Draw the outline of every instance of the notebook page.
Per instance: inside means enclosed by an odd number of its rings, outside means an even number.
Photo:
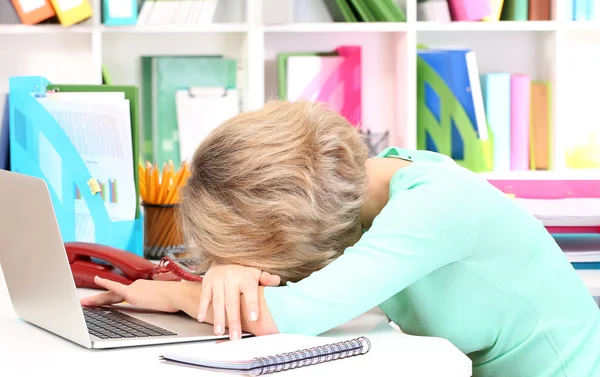
[[[600,225],[600,198],[571,198],[550,200],[546,199],[530,199],[516,198],[515,201],[521,205],[528,211],[541,221],[546,226],[591,226]]]
[[[164,357],[190,364],[202,365],[208,363],[219,363],[236,364],[242,369],[248,367],[254,358],[271,356],[339,342],[340,340],[322,337],[317,337],[287,334],[277,334],[273,335],[246,338],[241,340],[215,344],[204,344],[200,347],[194,347],[184,353],[165,353]]]
[[[53,116],[69,138],[89,170],[92,178],[98,183],[96,195],[102,196],[110,221],[126,221],[135,219],[136,207],[136,193],[133,168],[133,151],[129,101],[115,97],[111,100],[97,93],[77,93],[78,99],[73,101],[71,95],[65,96],[65,101],[60,97],[38,98],[39,103]],[[62,192],[62,175],[60,158],[51,144],[40,134],[40,164],[50,183],[57,192]],[[95,242],[95,231],[90,212],[80,194],[76,194],[75,206],[76,228],[76,241]]]

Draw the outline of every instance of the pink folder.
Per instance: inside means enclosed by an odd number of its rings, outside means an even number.
[[[574,179],[538,180],[525,179],[521,180],[489,180],[490,183],[501,191],[507,194],[512,194],[517,198],[542,199],[587,198],[600,198],[600,180],[586,179]],[[561,233],[600,233],[600,226],[563,227],[551,226],[545,227],[549,232],[554,234]]]
[[[455,21],[481,21],[485,17],[493,14],[494,12],[489,1],[485,0],[448,0],[448,4],[452,20]]]
[[[511,125],[510,129],[511,139],[511,170],[529,170],[530,163],[529,148],[530,101],[530,89],[531,83],[529,75],[519,74],[515,74],[511,76]]]
[[[350,121],[350,123],[360,128],[362,126],[361,97],[361,46],[341,46],[335,50],[344,60],[332,69],[324,69],[308,83],[300,98],[305,99],[316,98],[316,101],[329,103],[331,106]],[[341,100],[337,95],[340,87],[342,91]]]

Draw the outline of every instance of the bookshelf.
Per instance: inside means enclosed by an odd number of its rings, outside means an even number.
[[[206,25],[148,25],[113,27],[101,25],[100,0],[93,0],[94,16],[82,24],[66,28],[56,25],[37,25],[33,26],[0,24],[0,49],[11,52],[0,60],[0,94],[8,90],[8,77],[16,75],[43,75],[55,82],[72,83],[101,83],[101,66],[106,64],[114,83],[140,85],[140,56],[171,54],[219,54],[239,60],[239,81],[243,95],[243,110],[255,109],[277,95],[275,57],[278,52],[329,50],[343,44],[360,44],[363,48],[363,123],[373,130],[391,130],[390,144],[411,148],[416,147],[416,52],[418,43],[439,47],[467,47],[475,51],[480,72],[499,71],[530,74],[533,79],[550,81],[553,89],[552,122],[554,169],[558,173],[568,170],[562,156],[564,148],[562,141],[569,135],[569,125],[577,111],[577,121],[586,120],[579,101],[591,95],[573,85],[575,78],[586,76],[600,82],[600,72],[572,56],[572,52],[584,49],[598,49],[598,64],[600,60],[600,22],[568,21],[561,0],[553,0],[551,21],[456,22],[450,23],[419,22],[416,18],[416,0],[399,1],[406,11],[407,23],[351,23],[311,22],[310,15],[293,17],[296,22],[266,25],[262,23],[263,0],[220,0],[214,23]],[[547,176],[555,172],[502,172],[501,177]],[[301,5],[313,6],[323,0],[302,0]],[[597,171],[584,171],[577,174],[596,174],[600,175]],[[588,122],[593,121],[593,113],[588,110]],[[497,173],[484,173],[492,179]],[[0,105],[3,109],[3,96]]]

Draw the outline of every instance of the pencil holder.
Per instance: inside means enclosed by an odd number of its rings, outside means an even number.
[[[179,223],[177,219],[178,204],[151,204],[142,202],[144,210],[144,257],[148,259],[159,259],[171,252],[181,252],[184,248],[184,243]]]

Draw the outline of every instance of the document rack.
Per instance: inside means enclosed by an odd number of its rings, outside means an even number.
[[[95,243],[122,249],[143,256],[143,219],[141,211],[135,220],[121,221],[111,221],[101,195],[93,195],[88,185],[91,175],[86,165],[66,134],[58,123],[36,98],[45,95],[49,81],[43,77],[29,76],[27,77],[13,77],[9,79],[10,145],[11,170],[19,173],[37,177],[45,180],[48,187],[61,234],[64,242],[76,241],[76,230],[75,207],[76,191],[79,191],[89,210],[94,225]],[[56,153],[51,163],[40,161],[40,140],[51,145]],[[49,181],[50,174],[60,177],[58,184]]]

